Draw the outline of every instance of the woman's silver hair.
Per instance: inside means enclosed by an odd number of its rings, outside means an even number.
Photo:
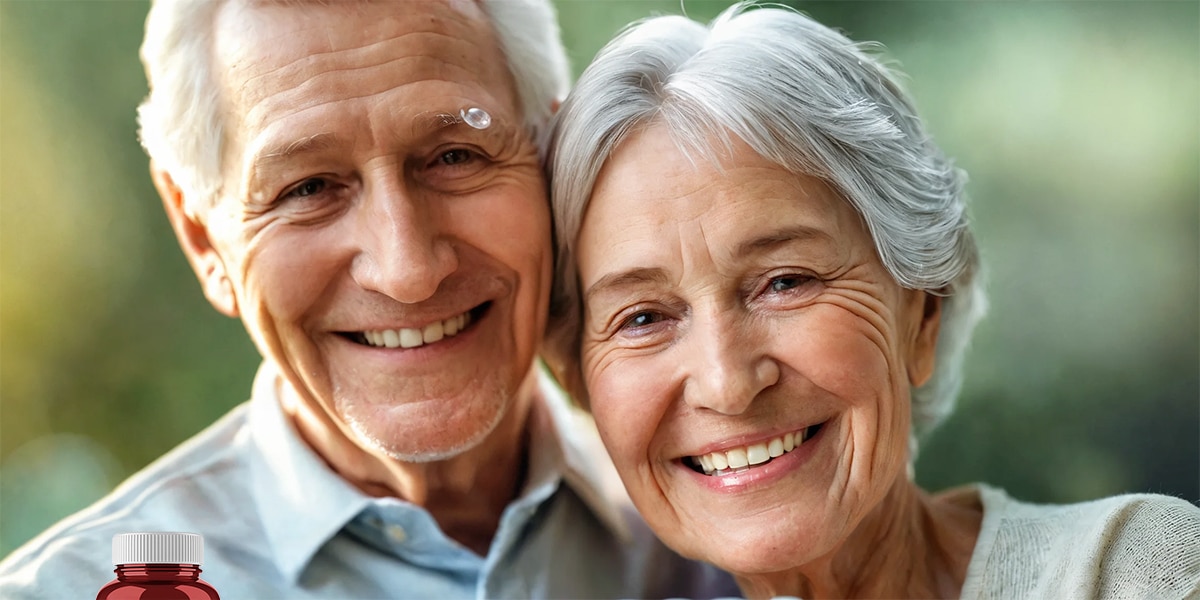
[[[226,0],[155,0],[148,14],[141,56],[151,92],[137,109],[141,143],[153,161],[166,171],[190,199],[209,204],[221,192],[224,151],[227,137],[225,113],[212,61],[213,30],[217,13]],[[566,51],[561,42],[555,11],[549,0],[477,0],[487,14],[513,77],[527,128],[538,147],[544,147],[555,103],[564,97],[570,84]],[[405,10],[409,3],[395,2],[396,10]]]
[[[682,151],[713,159],[735,134],[759,154],[791,172],[822,178],[857,210],[865,222],[884,266],[900,285],[944,296],[934,375],[924,386],[912,389],[913,440],[942,420],[950,411],[961,384],[962,360],[973,328],[985,309],[977,248],[966,215],[964,176],[931,140],[893,73],[875,56],[876,45],[859,44],[791,9],[741,4],[726,11],[708,27],[675,15],[637,22],[604,47],[582,75],[557,116],[549,156],[556,239],[556,276],[547,346],[557,374],[577,395],[582,389],[578,363],[581,310],[574,246],[598,175],[610,155],[628,135],[653,123],[664,123]]]

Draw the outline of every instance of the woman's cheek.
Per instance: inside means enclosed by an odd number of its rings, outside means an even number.
[[[648,395],[653,393],[652,384],[639,375],[643,371],[635,361],[623,361],[614,356],[610,355],[584,365],[592,410],[603,440],[618,467],[632,467],[644,460],[649,440],[652,436],[656,420],[651,418],[653,403]]]

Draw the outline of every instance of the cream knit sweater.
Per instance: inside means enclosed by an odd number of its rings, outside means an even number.
[[[980,484],[979,491],[984,510],[982,526],[962,589],[962,598],[973,599],[1200,598],[1200,508],[1176,497],[1143,494],[1116,496],[1095,501],[1065,505],[1043,505],[1017,502],[998,489]]]

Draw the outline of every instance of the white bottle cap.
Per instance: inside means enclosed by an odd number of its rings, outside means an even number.
[[[171,532],[148,532],[146,533],[126,533],[114,535],[112,542],[112,560],[114,565],[156,563],[201,565],[203,557],[203,536],[193,533]]]

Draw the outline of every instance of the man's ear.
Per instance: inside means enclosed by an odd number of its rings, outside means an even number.
[[[156,188],[162,200],[169,220],[184,253],[197,276],[207,299],[218,311],[227,316],[236,318],[239,314],[236,297],[222,259],[211,242],[206,223],[197,215],[192,214],[187,210],[184,195],[168,173],[151,160],[150,171]]]
[[[543,360],[558,383],[579,408],[590,411],[590,403],[581,368],[579,353],[580,345],[578,335],[578,324],[571,323],[570,317],[555,315],[552,309],[540,353]]]
[[[919,319],[907,363],[908,376],[912,387],[919,387],[927,383],[934,370],[936,359],[936,349],[941,320],[942,296],[919,289],[915,302],[918,306],[914,311]]]

